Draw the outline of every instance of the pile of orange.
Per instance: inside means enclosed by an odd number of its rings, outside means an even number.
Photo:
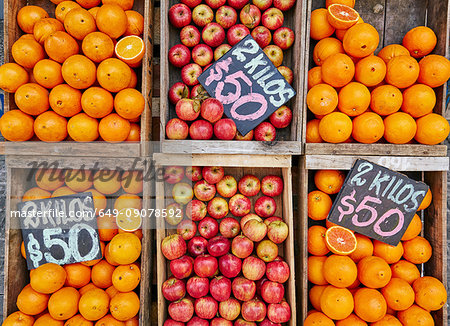
[[[103,259],[59,266],[50,262],[30,271],[30,283],[23,288],[17,299],[17,311],[8,316],[2,325],[7,326],[21,325],[26,326],[35,325],[39,326],[88,325],[105,326],[139,326],[139,317],[140,301],[138,293],[141,275],[139,259],[141,252],[142,229],[134,230],[123,228],[112,212],[111,206],[111,214],[98,212],[97,222]],[[22,201],[69,195],[79,192],[91,192],[94,199],[94,206],[98,209],[107,209],[107,197],[112,198],[118,195],[112,206],[119,211],[124,208],[141,209],[142,176],[137,171],[127,172],[113,176],[114,171],[99,171],[94,174],[87,170],[37,170],[35,177],[36,186],[25,192]],[[23,241],[21,251],[24,258],[26,253]]]
[[[144,17],[132,9],[134,0],[88,0],[67,1],[51,0],[57,5],[54,14],[55,18],[49,18],[49,13],[40,7],[32,5],[25,6],[18,11],[17,21],[20,28],[25,34],[12,44],[11,53],[14,63],[6,63],[0,67],[0,88],[6,92],[13,93],[17,109],[5,113],[0,120],[0,131],[5,139],[12,141],[28,141],[35,135],[40,141],[53,142],[68,140],[87,142],[101,139],[108,142],[140,141],[140,116],[145,106],[145,98],[136,88],[137,76],[133,68],[139,67],[145,52],[145,44],[141,37],[144,29]]]
[[[332,205],[332,196],[338,193],[344,182],[345,176],[344,172],[333,170],[318,170],[315,175],[314,182],[317,189],[311,192],[308,197],[308,214],[311,223],[308,232],[308,279],[310,283],[309,300],[312,308],[302,325],[307,326],[317,325],[356,326],[372,325],[377,326],[392,326],[411,325],[431,326],[435,324],[430,312],[441,309],[447,301],[447,292],[442,282],[435,278],[421,275],[417,266],[428,261],[432,254],[432,248],[429,242],[419,235],[423,229],[420,217],[416,214],[399,244],[394,247],[325,221]],[[429,190],[418,210],[426,209],[431,203],[432,196]]]
[[[312,39],[318,41],[313,50],[313,60],[316,65],[308,73],[307,107],[314,117],[308,121],[306,129],[306,142],[313,143],[327,142],[332,143],[357,142],[369,144],[384,141],[395,144],[404,144],[414,142],[430,145],[438,144],[447,138],[450,130],[448,120],[433,111],[437,102],[434,88],[442,86],[450,77],[450,61],[443,56],[431,54],[437,43],[437,38],[433,30],[424,26],[419,26],[412,29],[404,36],[402,45],[394,44],[384,47],[375,55],[380,39],[378,32],[373,26],[363,21],[354,7],[356,0],[326,0],[327,7],[314,10],[311,14],[311,22],[310,35]]]

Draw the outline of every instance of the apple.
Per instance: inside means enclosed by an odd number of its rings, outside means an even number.
[[[282,221],[275,221],[271,223],[270,223],[268,227],[268,231],[267,235],[269,239],[273,242],[277,244],[279,244],[285,241],[288,236],[289,230],[287,224]]]
[[[164,326],[184,326],[185,324],[181,322],[175,321],[174,320],[169,318],[168,320],[167,318],[163,325]]]
[[[202,201],[195,199],[194,199],[186,205],[186,216],[193,220],[194,221],[199,221],[201,220],[206,216],[207,212],[206,205]]]
[[[212,124],[207,121],[200,119],[201,120],[197,120],[192,123],[189,129],[189,134],[192,140],[208,140],[212,138],[213,134],[213,128]]]
[[[194,272],[200,277],[209,277],[213,276],[216,272],[218,268],[218,262],[216,258],[210,255],[206,254],[202,254],[202,255],[197,256],[194,261]]]
[[[280,195],[282,193],[284,185],[283,180],[281,177],[272,175],[268,175],[262,179],[261,185],[261,190],[263,194],[267,196],[274,197]]]
[[[185,84],[181,82],[177,82],[170,88],[169,93],[169,100],[172,104],[177,105],[178,101],[184,98],[189,98],[189,89]]]
[[[182,44],[177,44],[172,47],[169,51],[168,55],[169,59],[169,62],[176,67],[180,68],[190,63],[191,54],[190,51],[188,47]]]
[[[233,176],[229,175],[228,175],[222,178],[216,185],[217,193],[223,197],[228,198],[229,198],[236,194],[237,190],[237,184],[236,180]]]
[[[200,235],[207,239],[210,239],[217,235],[219,226],[218,227],[218,222],[214,219],[208,216],[207,216],[199,222],[198,227],[198,231]]]
[[[187,204],[193,197],[193,191],[191,185],[183,182],[178,182],[180,183],[175,184],[172,189],[172,195],[175,202],[182,204]]]
[[[189,241],[187,246],[189,254],[195,257],[196,257],[207,252],[207,245],[208,241],[204,238],[201,236],[196,236],[189,240]]]
[[[188,326],[209,326],[209,322],[207,320],[200,318],[196,316],[195,316],[185,325]]]
[[[207,181],[207,182],[211,184],[215,184],[219,182],[223,177],[224,175],[224,171],[223,167],[215,166],[205,166],[207,167],[203,167],[202,172],[203,179]]]
[[[207,92],[206,92],[201,84],[196,84],[192,89],[190,94],[190,98],[195,99],[199,99],[201,100],[209,96]],[[206,70],[209,65],[205,67],[204,70]]]
[[[179,182],[183,179],[184,175],[184,168],[180,166],[167,166],[164,170],[164,181],[170,184],[175,184]]]
[[[241,306],[239,302],[239,301],[234,298],[230,298],[228,299],[223,301],[219,303],[219,313],[221,317],[227,320],[231,321],[236,319],[240,314],[240,310]]]
[[[292,116],[292,111],[287,106],[283,105],[274,112],[269,118],[270,122],[274,127],[279,128],[283,128],[287,127],[291,123],[293,115]]]
[[[240,20],[242,24],[251,29],[260,24],[261,20],[261,13],[257,6],[250,4],[248,4],[244,6],[240,12]]]
[[[245,25],[241,24],[235,24],[228,29],[227,34],[227,39],[230,45],[232,46],[236,45],[240,41],[248,35],[250,34],[250,31]]]
[[[252,130],[249,132],[244,136],[241,135],[239,131],[237,131],[234,139],[236,140],[245,141],[249,141],[253,139],[254,131]]]
[[[263,13],[262,18],[262,24],[266,27],[271,30],[276,30],[282,26],[284,21],[284,16],[281,10],[280,10],[276,8],[269,8]]]
[[[196,26],[191,25],[190,25],[183,27],[183,28],[180,33],[180,39],[182,43],[182,44],[188,47],[193,47],[199,44],[201,39],[201,35],[199,31]]]
[[[219,225],[219,230],[222,235],[227,238],[233,238],[239,234],[240,230],[240,224],[235,218],[229,217],[226,218],[222,219]]]
[[[265,276],[262,277],[262,278],[255,282],[256,286],[256,291],[257,295],[261,296],[261,288],[263,284],[267,281],[268,281],[267,277]]]
[[[241,217],[246,215],[250,212],[251,208],[251,203],[249,199],[245,196],[241,194],[237,194],[230,198],[229,203],[229,207],[230,211],[233,215],[237,217]]]
[[[211,47],[217,47],[223,43],[225,39],[226,35],[224,29],[220,24],[213,22],[211,22],[206,25],[203,29],[202,34],[202,38],[205,43]]]
[[[179,258],[185,254],[187,248],[186,243],[180,235],[176,234],[171,234],[173,235],[166,236],[163,240],[161,244],[161,250],[165,258],[169,260],[173,260]]]
[[[246,4],[247,4],[248,0],[228,0],[228,4],[235,9],[238,10],[242,9]]]
[[[240,259],[234,255],[229,253],[220,257],[218,262],[219,266],[219,270],[222,275],[228,278],[233,278],[237,276],[241,271],[242,263]]]
[[[260,323],[259,322],[259,326],[281,326],[283,325],[279,323],[275,323],[271,322],[267,317]]]
[[[258,298],[256,297],[252,299],[243,303],[241,309],[242,316],[245,320],[250,321],[256,321],[261,322],[266,316],[267,312],[267,308],[264,302]]]
[[[280,27],[274,32],[273,36],[273,40],[275,44],[275,45],[279,46],[282,50],[287,50],[293,45],[295,38],[295,33],[290,28],[286,27]]]
[[[191,167],[186,167],[185,174],[187,178],[194,182],[198,181],[202,179],[201,171],[201,167],[193,166]]]
[[[229,299],[231,295],[231,280],[223,276],[218,276],[214,278],[213,278],[210,283],[210,288],[209,290],[213,298],[219,302],[222,302]],[[219,305],[219,311],[220,309],[220,303]]]
[[[218,309],[218,304],[216,300],[209,296],[204,296],[206,297],[199,298],[195,300],[194,306],[196,315],[201,318],[206,319],[211,319],[215,317],[217,313]]]
[[[182,120],[177,118],[172,118],[174,119],[169,120],[166,126],[166,134],[169,139],[174,140],[182,140],[187,138],[189,132],[189,128],[186,122]]]
[[[296,0],[274,0],[273,3],[274,6],[279,9],[283,11],[286,11],[290,9],[294,6]]]
[[[265,218],[273,216],[276,210],[276,204],[275,200],[271,197],[267,196],[263,196],[263,197],[258,198],[256,202],[255,203],[255,212],[261,217]]]
[[[231,27],[236,24],[238,15],[235,9],[229,6],[224,5],[219,8],[216,12],[216,22],[221,25],[224,29],[227,29]]]
[[[184,240],[187,241],[191,239],[195,236],[197,229],[197,225],[191,220],[183,220],[178,224],[177,229],[177,233],[181,235]]]
[[[200,110],[202,118],[214,124],[222,118],[224,110],[223,106],[221,102],[214,98],[208,98],[202,102]]]
[[[201,0],[179,0],[186,5],[191,8],[193,8],[200,4],[203,1]]]
[[[186,285],[186,289],[189,295],[194,298],[199,298],[207,295],[209,291],[209,279],[204,277],[193,276],[187,281]]]
[[[174,277],[172,277],[164,281],[164,282],[162,286],[162,293],[165,299],[172,302],[172,301],[176,301],[181,299],[185,296],[186,292],[186,287],[184,282]]]
[[[268,263],[266,269],[266,275],[268,279],[274,282],[283,283],[284,283],[289,279],[290,273],[289,265],[286,262],[282,261],[276,261],[275,259],[275,261]]]
[[[207,206],[208,214],[212,217],[216,219],[221,219],[225,217],[228,214],[229,210],[227,201],[223,198],[219,197],[215,197],[209,202]]]
[[[261,287],[261,296],[263,300],[267,303],[280,303],[282,300],[284,296],[285,290],[283,285],[279,283],[267,280]]]
[[[257,215],[253,213],[251,213],[246,215],[241,219],[240,224],[241,229],[243,229],[244,225],[249,221],[253,219],[257,220],[258,221],[263,222],[262,218]]]
[[[221,119],[215,123],[214,126],[214,134],[218,139],[223,140],[231,140],[235,137],[236,131],[236,126],[234,121],[230,119]]]
[[[175,226],[179,224],[182,221],[183,217],[182,210],[182,206],[178,203],[172,203],[167,206],[166,207],[166,214],[164,218],[169,225]]]
[[[264,223],[268,226],[271,225],[269,224],[275,221],[282,221],[282,218],[275,216],[274,216],[264,219]]]
[[[271,33],[269,29],[263,26],[257,26],[252,30],[251,34],[252,36],[261,48],[263,48],[269,45],[272,39],[272,37]]]
[[[266,236],[267,232],[267,226],[261,221],[255,220],[257,219],[253,219],[245,223],[244,227],[242,228],[243,234],[247,237],[252,241],[257,242],[261,241]]]
[[[258,7],[261,11],[263,11],[269,8],[272,4],[273,0],[252,0],[253,4]]]
[[[289,68],[285,66],[280,66],[276,68],[280,73],[286,80],[290,85],[292,85],[294,76],[292,70]]]
[[[255,281],[259,280],[263,277],[265,273],[266,267],[265,263],[262,260],[255,256],[250,256],[246,258],[245,258],[242,265],[242,272],[245,278]]]
[[[258,244],[256,249],[257,255],[260,258],[267,263],[274,261],[278,255],[278,246],[270,240],[263,240]]]
[[[246,258],[251,255],[252,251],[253,253],[254,243],[250,239],[243,235],[238,235],[233,239],[231,247],[232,253],[237,257],[242,259]]]
[[[274,126],[271,123],[267,122],[263,122],[255,128],[255,140],[260,141],[274,141],[276,137],[276,130]]]
[[[226,4],[226,0],[205,0],[206,4],[213,9],[216,9]]]
[[[216,192],[216,188],[214,184],[209,183],[205,180],[201,180],[197,182],[196,182],[194,186],[194,193],[196,198],[202,201],[208,201],[215,197]]]
[[[184,66],[181,71],[181,76],[182,80],[186,85],[191,86],[197,85],[199,83],[198,78],[202,73],[203,70],[202,70],[201,66],[195,63],[191,63]]]
[[[241,301],[248,301],[254,298],[256,291],[256,287],[255,282],[247,279],[243,277],[237,277],[233,280],[232,285],[232,291],[235,298]]]
[[[215,317],[217,318],[212,319],[210,323],[210,326],[233,326],[233,322],[231,321],[229,321],[223,318]],[[220,303],[219,305],[219,312],[220,310]]]
[[[185,121],[193,121],[199,117],[200,113],[200,105],[199,101],[185,98],[179,101],[176,105],[176,113],[179,118]]]
[[[276,67],[282,66],[281,65],[283,61],[283,52],[281,48],[276,45],[267,45],[263,50],[264,52],[270,60],[274,65]]]
[[[244,319],[240,318],[235,321],[234,326],[256,326],[258,325],[254,322],[245,321]]]
[[[223,236],[219,235],[209,240],[208,243],[207,248],[208,252],[211,256],[218,257],[222,256],[228,253],[230,249],[231,245],[230,240],[229,240]]]
[[[244,195],[249,197],[257,195],[259,193],[261,184],[260,185],[260,181],[256,176],[247,174],[239,180],[238,187],[239,191]]]
[[[204,4],[200,4],[193,9],[192,14],[192,19],[197,26],[202,27],[206,26],[208,23],[212,22],[214,18],[214,14],[212,9],[208,6]]]
[[[284,323],[288,322],[291,318],[291,310],[289,304],[284,300],[280,303],[275,303],[269,304],[267,311],[267,318],[274,323]]]
[[[191,299],[187,298],[184,298],[180,300],[175,302],[170,303],[168,307],[168,312],[171,318],[176,321],[181,322],[188,322],[192,317],[194,313],[194,306]]]
[[[179,279],[183,279],[188,277],[192,274],[193,268],[194,259],[191,257],[185,255],[181,257],[170,261],[170,271],[172,272],[173,276]]]
[[[224,55],[232,48],[229,44],[221,44],[221,45],[217,47],[214,51],[214,60],[217,61]]]
[[[195,63],[203,67],[211,63],[214,57],[213,51],[212,51],[211,47],[205,44],[198,44],[193,48],[192,53],[192,58]]]
[[[173,26],[177,28],[181,28],[190,24],[192,17],[192,13],[190,9],[187,5],[183,4],[175,4],[170,8],[168,13],[169,17],[169,20]]]

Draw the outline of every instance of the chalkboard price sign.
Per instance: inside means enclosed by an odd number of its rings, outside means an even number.
[[[357,159],[347,177],[344,184],[335,201],[328,217],[329,221],[396,247],[400,241],[427,192],[429,187],[424,183],[413,180],[402,174],[365,160]]]
[[[97,221],[91,192],[72,195],[23,202],[18,204],[18,210],[20,214],[20,221],[26,254],[28,269],[34,269],[46,263],[54,263],[62,265],[102,258],[100,243],[97,228]]]
[[[219,100],[223,104],[225,115],[234,121],[239,132],[244,135],[252,130],[293,97],[296,93],[259,46],[252,36],[248,35],[238,43],[223,56],[202,73],[198,79],[209,95]]]

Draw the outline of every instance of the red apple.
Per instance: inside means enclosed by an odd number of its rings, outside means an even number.
[[[228,213],[229,212],[228,205],[227,201],[223,198],[219,197],[215,197],[209,202],[207,206],[208,214],[212,217],[216,219],[221,219],[225,217]]]
[[[194,270],[197,275],[201,277],[209,277],[213,276],[216,272],[218,268],[218,262],[216,258],[212,256],[206,254],[202,254],[204,255],[197,256],[194,261]]]
[[[186,292],[186,288],[185,283],[181,280],[174,277],[172,277],[164,281],[164,282],[162,286],[162,293],[165,299],[172,302],[172,301],[176,301],[181,299],[185,296]]]
[[[218,276],[218,277],[213,278],[210,283],[210,292],[213,298],[219,302],[222,302],[229,299],[231,294],[231,283],[230,279],[227,278],[222,276]],[[220,309],[220,304],[219,306],[219,311]]]
[[[208,23],[212,22],[214,18],[214,14],[212,9],[208,6],[204,4],[200,4],[193,9],[192,14],[192,19],[197,26],[202,27],[206,26]]]
[[[186,289],[189,295],[194,298],[199,298],[207,295],[209,291],[209,279],[204,277],[193,276],[187,281],[186,285]]]
[[[201,84],[196,84],[192,89],[190,93],[190,98],[195,99],[199,99],[201,100],[208,96],[207,92],[206,92]],[[209,65],[204,68],[205,71]]]
[[[233,278],[237,276],[241,272],[241,268],[242,264],[241,260],[235,256],[231,254],[226,254],[219,258],[219,269],[221,274],[228,278]]]
[[[189,98],[189,89],[184,83],[178,82],[177,82],[170,88],[169,93],[169,100],[172,104],[177,105],[178,101],[184,98]]]
[[[291,122],[293,117],[292,112],[287,106],[283,105],[272,114],[269,119],[273,126],[277,128],[284,128],[288,126]]]
[[[200,318],[196,316],[195,316],[185,325],[188,326],[209,326],[209,322],[207,320]]]
[[[265,196],[258,198],[258,199],[255,203],[255,212],[261,217],[265,218],[273,216],[276,210],[276,204],[275,200],[271,197],[267,196]]]
[[[269,304],[267,311],[267,318],[274,323],[284,323],[288,322],[291,318],[291,310],[289,304],[284,300],[280,303],[275,303]]]
[[[244,259],[245,258],[251,255],[252,251],[253,253],[254,243],[244,235],[240,235],[238,236],[237,236],[233,239],[231,249],[232,247],[232,252],[236,257]]]
[[[271,33],[269,29],[263,26],[258,26],[253,29],[253,30],[251,34],[252,36],[261,48],[263,48],[269,45],[272,39],[272,37]]]
[[[199,222],[198,227],[198,231],[200,235],[207,239],[210,239],[217,235],[219,226],[217,221],[211,217],[207,216]]]
[[[177,233],[181,235],[184,240],[187,241],[191,239],[195,236],[197,229],[197,225],[191,220],[186,219],[180,222],[177,227]]]
[[[183,217],[182,210],[182,206],[178,203],[172,203],[167,206],[166,207],[166,212],[165,219],[168,224],[173,226],[177,225],[182,221]]]
[[[205,180],[209,183],[211,184],[215,184],[219,182],[223,177],[224,175],[224,171],[223,167],[215,166],[207,166],[202,168],[202,175],[204,179]]]
[[[242,229],[244,235],[248,237],[251,241],[258,242],[262,240],[266,236],[267,232],[267,226],[261,221],[255,220],[257,219],[253,219],[245,223],[244,227]]]
[[[237,13],[235,9],[229,6],[221,6],[216,12],[216,22],[220,24],[224,29],[227,29],[231,27],[236,24],[237,20]]]
[[[221,234],[227,238],[233,238],[239,234],[240,230],[240,224],[235,218],[229,217],[226,218],[222,219],[219,225],[219,230]]]
[[[180,300],[175,302],[170,303],[168,307],[168,312],[171,318],[176,321],[181,322],[188,322],[192,317],[194,313],[194,306],[191,300],[192,299],[184,298]]]
[[[256,284],[256,291],[257,295],[261,296],[261,288],[263,284],[267,281],[268,281],[267,277],[265,276],[262,277],[262,278],[255,282]]]
[[[230,249],[231,245],[230,240],[222,236],[216,236],[208,241],[207,249],[209,254],[215,257],[219,257],[224,255],[228,253]]]
[[[212,124],[207,121],[200,119],[201,120],[197,120],[192,123],[189,129],[189,134],[192,140],[208,140],[212,138],[213,134],[213,128]]]
[[[217,47],[214,51],[214,60],[217,61],[224,55],[232,48],[229,44],[221,44],[221,45]]]
[[[204,100],[201,105],[201,116],[206,120],[214,124],[215,123],[222,118],[224,110],[223,106],[221,102],[214,98],[209,98],[205,100]]]
[[[244,6],[240,13],[240,20],[242,24],[251,29],[260,24],[261,20],[261,13],[257,6],[250,4],[246,4],[248,5]]]
[[[281,65],[283,61],[283,52],[281,48],[276,45],[267,45],[263,50],[264,52],[274,65],[276,67],[282,66]]]
[[[195,63],[191,63],[184,66],[181,71],[181,76],[182,80],[186,85],[191,86],[197,85],[199,83],[198,78],[202,73],[203,70],[202,70],[201,66]]]
[[[296,0],[274,0],[273,3],[274,6],[279,9],[283,11],[286,11],[290,9],[294,6]]]
[[[256,249],[257,255],[260,258],[267,263],[274,261],[278,255],[278,246],[270,240],[263,240],[258,244]]]
[[[280,66],[276,68],[280,73],[286,80],[290,85],[292,85],[294,76],[292,70],[289,68],[285,66]],[[273,125],[272,119],[271,122]]]
[[[193,220],[194,221],[199,221],[203,219],[206,216],[207,212],[206,205],[202,201],[195,199],[194,199],[186,205],[186,216]]]
[[[253,219],[257,220],[258,221],[263,222],[262,218],[255,214],[251,213],[246,215],[241,219],[240,224],[241,229],[243,229],[244,225],[249,221]]]
[[[287,281],[289,279],[290,273],[289,265],[286,262],[282,261],[276,261],[275,259],[275,261],[268,263],[266,269],[266,275],[268,279],[274,282],[283,283]]]
[[[275,197],[276,196],[281,195],[284,185],[283,180],[281,177],[272,175],[268,175],[262,179],[261,186],[261,191],[267,196]]]
[[[230,45],[232,46],[236,45],[240,41],[248,35],[251,34],[249,30],[245,25],[241,24],[236,24],[229,28],[227,34],[227,39]]]
[[[189,240],[188,245],[187,244],[189,254],[195,257],[196,257],[207,252],[207,245],[208,241],[204,238],[200,236],[196,236]]]
[[[192,121],[196,119],[197,119],[200,114],[200,106],[198,101],[190,99],[181,99],[176,105],[176,113],[179,118],[185,121]]]
[[[185,254],[187,248],[186,243],[180,235],[176,234],[173,234],[166,237],[162,240],[161,246],[161,250],[163,254],[166,259],[171,260],[179,258]]]
[[[246,4],[247,4],[248,0],[228,0],[228,4],[235,9],[238,10],[242,9]]]
[[[206,319],[211,319],[215,317],[217,313],[218,309],[218,304],[216,300],[209,296],[204,296],[206,297],[199,298],[195,300],[194,306],[196,315],[201,318]]]
[[[276,30],[282,26],[284,21],[284,16],[281,10],[280,10],[276,8],[270,8],[265,11],[262,16],[262,24],[266,27],[271,30]]]
[[[169,10],[169,20],[174,27],[181,28],[187,25],[191,22],[192,16],[192,14],[190,8],[184,4],[174,4]]]
[[[164,170],[164,181],[170,184],[175,184],[179,182],[183,179],[184,175],[184,168],[180,166],[167,166]]]
[[[198,181],[202,179],[201,171],[201,167],[194,166],[192,167],[186,167],[185,174],[188,179],[194,182]]]
[[[276,282],[270,281],[265,281],[261,288],[261,296],[263,300],[267,303],[279,303],[281,302],[283,298],[285,293],[284,286],[281,284]]]
[[[229,321],[223,318],[215,317],[217,318],[212,319],[210,323],[210,326],[233,326],[233,322],[231,321]],[[220,303],[219,305],[219,311],[220,309]]]
[[[169,318],[168,320],[167,318],[163,325],[164,326],[184,326],[185,324],[181,322],[175,321],[174,320]]]
[[[194,260],[192,257],[186,255],[174,260],[170,260],[170,269],[172,273],[175,277],[179,279],[183,279],[189,277],[191,274],[193,270],[193,266]]]
[[[174,140],[182,140],[187,138],[189,130],[187,123],[182,120],[177,118],[172,118],[174,119],[169,120],[166,126],[166,134],[169,139]]]
[[[202,180],[197,182],[194,186],[194,193],[196,198],[202,201],[208,201],[215,197],[216,192],[216,188],[214,184],[209,184],[206,180]]]
[[[180,68],[186,65],[190,62],[191,55],[190,51],[188,47],[182,44],[178,44],[176,45],[175,45],[170,49],[168,54],[169,62],[176,67]]]
[[[250,212],[251,208],[251,203],[249,199],[245,196],[241,194],[237,194],[230,198],[229,203],[229,207],[230,211],[233,215],[237,217],[241,217],[244,216]]]
[[[221,119],[215,123],[214,126],[214,134],[218,139],[223,140],[231,140],[235,137],[236,131],[236,126],[234,121],[230,119]]]
[[[271,223],[270,223],[268,227],[268,231],[267,235],[269,239],[273,242],[277,244],[279,244],[285,241],[288,236],[289,230],[287,224],[282,221],[275,221]]]
[[[267,310],[266,306],[264,302],[258,298],[254,298],[251,300],[247,301],[243,303],[241,308],[242,312],[242,316],[245,320],[250,321],[256,321],[260,322],[263,321],[266,316],[267,312]]]
[[[255,128],[255,140],[260,141],[274,141],[276,137],[276,130],[274,126],[268,122],[263,122]]]
[[[182,44],[188,47],[193,47],[199,44],[201,39],[201,35],[199,31],[196,26],[191,25],[190,25],[183,27],[183,28],[180,33],[180,39],[182,43]]]
[[[282,50],[286,50],[290,48],[293,44],[295,39],[295,35],[293,31],[290,28],[286,27],[279,27],[274,33],[273,38],[275,45],[279,46]]]
[[[253,4],[258,7],[261,11],[263,11],[269,8],[272,4],[273,0],[252,0]]]
[[[193,197],[193,191],[191,185],[183,182],[178,182],[180,183],[175,184],[172,189],[172,195],[175,202],[182,204],[187,204]]]
[[[202,32],[202,38],[205,43],[211,47],[217,47],[223,43],[225,39],[226,35],[224,29],[221,25],[217,23],[212,22],[207,24],[204,28]]]
[[[226,300],[219,303],[219,313],[221,317],[225,319],[230,321],[234,320],[238,317],[239,317],[241,305],[240,305],[239,301],[233,298],[230,298]]]
[[[250,256],[246,258],[245,258],[242,265],[242,272],[244,276],[245,277],[250,280],[256,281],[260,279],[264,276],[266,268],[265,264],[262,260],[255,256]]]
[[[264,223],[268,226],[271,225],[269,224],[275,221],[282,221],[282,218],[275,216],[274,216],[264,219]]]
[[[235,298],[241,301],[248,301],[254,298],[256,291],[256,287],[255,282],[254,282],[243,277],[237,277],[233,280],[232,284],[232,288],[233,294]]]
[[[223,197],[228,198],[229,198],[236,194],[237,190],[237,184],[236,180],[233,176],[229,175],[227,175],[222,178],[216,185],[217,193]]]
[[[249,132],[244,136],[243,136],[237,131],[234,139],[236,140],[245,141],[249,141],[253,139],[254,131],[252,130]]]
[[[191,8],[193,8],[200,4],[203,1],[201,0],[179,0],[186,5]]]
[[[195,63],[203,67],[211,63],[214,57],[213,51],[212,51],[211,47],[205,44],[198,44],[193,48],[192,53],[192,58]]]
[[[226,3],[226,0],[205,0],[206,4],[212,8],[212,9],[216,9],[222,6]]]
[[[271,322],[267,317],[260,323],[259,322],[259,326],[281,326],[283,325],[279,323],[275,323]]]
[[[256,176],[252,175],[246,175],[240,179],[238,184],[238,188],[240,192],[244,195],[249,197],[257,195],[259,193],[261,184],[260,185],[260,181]]]
[[[256,326],[258,325],[254,322],[245,321],[244,319],[240,318],[235,321],[234,326]]]

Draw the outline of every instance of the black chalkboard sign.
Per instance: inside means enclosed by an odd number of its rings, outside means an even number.
[[[357,159],[347,176],[344,184],[335,201],[328,217],[329,221],[396,247],[400,241],[427,192],[429,187],[424,183],[413,180],[402,174],[365,160]]]
[[[98,259],[102,257],[97,225],[97,221],[91,192],[86,192],[72,195],[23,202],[18,204],[18,210],[26,254],[28,269],[34,269],[46,263],[54,263],[62,265]]]
[[[248,35],[238,43],[223,56],[202,73],[198,79],[209,95],[219,100],[223,105],[226,116],[234,121],[239,132],[244,135],[251,131],[296,94],[294,90],[269,59],[252,36]]]

